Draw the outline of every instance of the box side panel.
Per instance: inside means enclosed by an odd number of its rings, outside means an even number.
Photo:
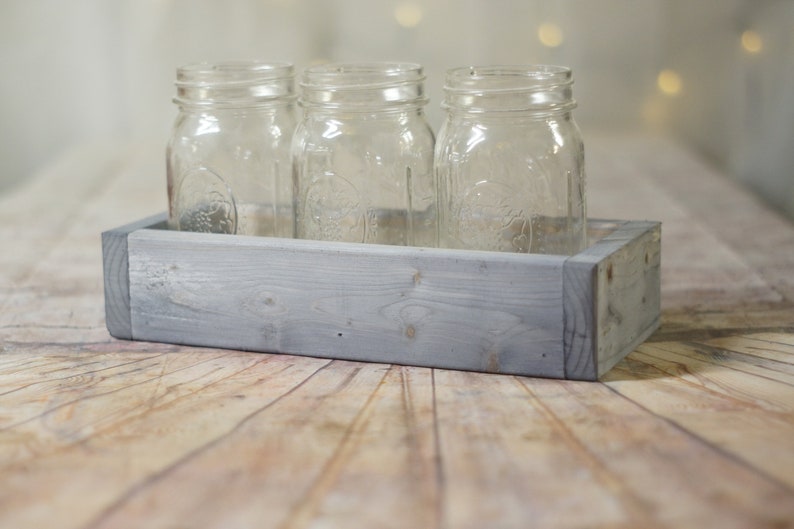
[[[165,214],[159,214],[124,226],[103,232],[102,238],[103,265],[106,327],[112,336],[122,339],[132,339],[129,298],[128,250],[127,238],[130,233],[142,228],[161,223],[165,220]]]
[[[112,230],[102,233],[102,241],[104,284],[105,310],[106,326],[110,334],[114,337],[122,339],[132,339],[129,305],[129,291],[127,245],[127,233]]]
[[[562,343],[562,258],[519,259],[512,255],[496,256],[490,253],[470,256],[452,252],[357,245],[307,245],[305,241],[225,237],[180,237],[174,233],[145,230],[129,236],[130,304],[133,336],[137,339],[205,346],[469,370],[562,378],[564,374]]]
[[[605,373],[652,334],[659,327],[661,298],[660,292],[661,224],[653,222],[630,222],[623,228],[605,238],[604,242],[619,245],[617,249],[598,263],[595,280],[597,345],[598,376]]]
[[[596,313],[594,285],[596,264],[588,260],[569,260],[564,264],[563,277],[564,338],[565,378],[579,380],[595,380],[597,376],[596,355],[596,343],[594,334]]]
[[[597,266],[607,257],[622,247],[631,237],[625,231],[630,221],[602,220],[588,219],[588,236],[591,244],[583,251],[567,259],[564,265],[563,293],[565,321],[564,347],[565,355],[566,378],[581,380],[596,380],[598,376],[598,362],[597,353],[598,345]]]

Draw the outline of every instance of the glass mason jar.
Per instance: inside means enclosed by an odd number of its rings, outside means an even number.
[[[304,118],[297,128],[293,143],[293,175],[297,238],[320,240],[418,246],[431,246],[435,241],[435,192],[433,180],[434,135],[425,118],[423,108],[427,101],[424,92],[422,67],[415,64],[389,63],[322,64],[306,69],[301,79],[301,105],[304,109]]]
[[[285,63],[264,63],[249,61],[235,61],[212,64],[195,64],[177,68],[177,97],[173,100],[180,108],[167,149],[167,170],[169,205],[169,228],[179,230],[219,233],[287,237],[293,237],[291,166],[290,146],[296,123],[293,65]]]
[[[571,113],[576,105],[572,95],[572,74],[570,69],[556,66],[489,66],[456,68],[447,72],[444,86],[446,118],[440,130],[435,153],[435,169],[439,201],[439,243],[440,247],[511,252],[573,255],[586,246],[586,224],[584,150],[580,133]]]

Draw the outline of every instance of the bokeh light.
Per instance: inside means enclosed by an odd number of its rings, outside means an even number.
[[[413,2],[407,1],[405,2],[401,2],[394,8],[394,18],[400,26],[407,28],[412,28],[417,26],[421,21],[423,17],[423,12],[422,7]]]
[[[665,94],[671,96],[678,95],[682,89],[682,79],[677,71],[669,69],[664,69],[658,74],[657,81],[657,85],[660,91]]]
[[[557,47],[561,45],[563,41],[563,32],[559,26],[550,22],[545,22],[539,26],[537,34],[538,38],[543,45],[547,47]]]
[[[743,49],[749,53],[759,53],[763,48],[763,41],[758,33],[752,30],[747,30],[742,33],[741,38],[741,42]]]

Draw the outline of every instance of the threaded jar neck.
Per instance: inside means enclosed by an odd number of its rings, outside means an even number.
[[[424,88],[425,76],[421,65],[410,63],[332,63],[307,68],[300,79],[301,95],[299,103],[308,110],[316,109],[339,110],[354,112],[361,111],[393,110],[405,107],[421,107],[427,103]]]
[[[567,67],[546,65],[520,66],[502,66],[464,67],[447,70],[445,79],[443,109],[473,113],[495,112],[528,113],[554,113],[567,112],[575,108],[576,103],[572,96],[573,79],[571,70]]]
[[[230,108],[253,107],[292,102],[295,98],[294,83],[294,70],[292,64],[279,62],[269,63],[254,61],[227,61],[216,63],[199,63],[178,67],[176,80],[177,94],[173,101],[182,107],[195,107]]]

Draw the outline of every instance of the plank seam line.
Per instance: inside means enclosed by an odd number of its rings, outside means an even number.
[[[42,418],[56,411],[65,407],[82,401],[86,401],[120,392],[133,387],[145,384],[159,377],[152,377],[137,382],[110,390],[83,397],[79,397],[66,402],[61,403],[34,416],[12,424],[0,428],[0,432],[5,431]],[[175,373],[215,359],[221,356],[206,359],[189,366],[185,366],[170,372],[168,374]],[[121,367],[135,363],[134,361],[120,366]],[[115,375],[117,376],[126,374],[129,372],[124,372]],[[167,353],[163,353],[157,356],[162,356]],[[141,360],[148,360],[149,358]]]
[[[331,360],[317,369],[297,384],[262,407],[245,416],[226,432],[194,449],[158,471],[146,477],[131,487],[108,506],[92,520],[83,527],[86,529],[100,527],[102,523],[127,502],[139,493],[198,456],[216,446],[238,430],[244,425],[258,415],[298,390],[317,374],[331,365],[335,361]]]
[[[794,487],[765,472],[764,470],[754,466],[750,462],[736,454],[725,449],[690,430],[674,420],[659,414],[625,395],[615,388],[611,387],[608,383],[603,383],[611,392],[633,404],[651,416],[667,424],[676,430],[716,453],[740,467],[748,470],[791,494],[794,494]]]
[[[417,422],[417,414],[408,373],[409,367],[405,366],[392,366],[399,370],[400,378],[402,407],[406,420],[407,438],[406,442],[409,451],[410,465],[419,468],[424,464],[421,457],[422,447],[419,438],[420,434]],[[432,442],[432,474],[427,481],[433,489],[425,492],[433,499],[432,506],[432,523],[427,529],[440,529],[441,512],[439,500],[441,493],[440,484],[438,478],[438,471],[437,450],[435,432],[435,419],[431,423],[433,433]],[[432,391],[431,394],[431,418],[434,418],[432,404]],[[421,483],[426,484],[423,478]],[[432,370],[429,370],[431,374],[432,381]]]
[[[769,377],[765,375],[754,373],[731,366],[721,362],[717,362],[704,358],[694,358],[695,360],[711,365],[716,366],[746,375],[756,377],[771,382],[782,384],[790,387],[794,387],[792,383]],[[704,349],[716,349],[720,351],[726,351],[733,352],[728,349],[715,348],[698,342],[683,342],[681,343],[691,347],[702,354],[697,349],[701,347]],[[676,351],[667,349],[657,344],[654,346],[669,354],[688,359],[693,359],[692,356],[689,356]],[[656,360],[665,361],[665,359],[655,355],[643,349],[639,352],[643,355],[647,356]],[[712,382],[719,387],[723,387],[720,384],[712,380]],[[659,369],[663,372],[669,374],[666,370]],[[780,362],[785,365],[791,365],[786,363]]]
[[[140,358],[126,362],[123,362],[109,366],[89,371],[83,371],[79,372],[80,376],[90,375],[104,371],[118,368],[137,363],[144,362],[151,359],[156,359],[167,353],[162,353],[157,355]],[[12,389],[5,392],[0,392],[0,397],[32,386],[66,380],[73,378],[75,374],[70,375],[58,377],[48,377],[42,380],[37,380],[21,386]],[[41,373],[48,376],[51,373],[66,369],[69,370],[82,366],[76,365],[58,369],[53,371]]]
[[[292,509],[287,518],[281,526],[283,529],[307,526],[310,518],[330,486],[335,482],[338,477],[344,462],[349,458],[358,442],[353,438],[353,434],[361,430],[366,423],[371,412],[372,403],[383,385],[389,373],[395,366],[391,366],[385,372],[377,384],[346,429],[341,439],[317,476],[309,486],[307,491]],[[345,382],[345,386],[360,372],[361,368],[355,370]]]
[[[436,389],[436,369],[431,369],[432,405],[433,429],[433,435],[435,455],[435,477],[437,490],[436,505],[436,519],[437,527],[442,528],[446,527],[444,520],[444,493],[446,489],[446,475],[444,469],[444,460],[441,448],[440,430],[438,416],[438,411]]]
[[[763,352],[768,350],[761,347],[753,346],[747,348],[755,352],[747,352],[729,349],[729,348],[698,342],[685,341],[684,343],[696,349],[705,355],[712,354],[724,355],[735,359],[740,366],[746,364],[774,371],[766,367],[759,365],[753,361],[762,360],[771,364],[789,367],[794,366],[794,362],[772,358],[763,355]],[[794,354],[782,351],[779,351],[783,354],[788,355],[794,360]],[[739,368],[721,365],[742,372],[747,372]],[[767,378],[769,377],[754,374],[752,375]],[[712,363],[707,358],[702,361]]]
[[[658,343],[674,341],[691,341],[699,339],[718,339],[738,335],[742,335],[748,332],[753,334],[762,333],[783,333],[794,334],[794,327],[790,326],[780,326],[774,326],[747,328],[733,327],[706,329],[692,329],[680,331],[665,331],[662,327],[651,337],[646,341],[650,343]],[[794,306],[790,306],[788,303],[779,310],[794,310]],[[791,345],[784,342],[780,345]]]
[[[619,498],[620,504],[625,506],[632,525],[636,527],[652,528],[659,526],[652,513],[643,501],[634,494],[628,486],[604,465],[603,461],[586,446],[571,430],[542,400],[526,383],[518,377],[513,377],[515,381],[530,397],[531,405],[537,409],[560,435],[564,443],[574,452],[582,457],[586,466],[592,470],[595,480],[602,483]]]

